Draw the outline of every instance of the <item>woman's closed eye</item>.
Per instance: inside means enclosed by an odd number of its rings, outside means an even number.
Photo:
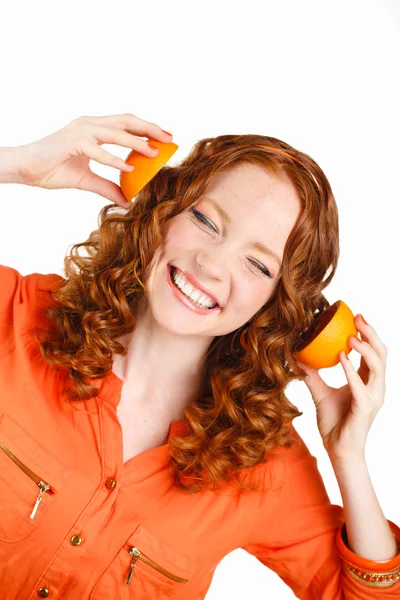
[[[190,210],[194,216],[197,223],[203,223],[207,228],[212,230],[216,233],[218,233],[218,230],[212,222],[212,221],[202,213],[193,207]],[[261,263],[253,259],[249,259],[250,263],[256,267],[260,271],[269,278],[273,280],[273,277],[268,269]]]

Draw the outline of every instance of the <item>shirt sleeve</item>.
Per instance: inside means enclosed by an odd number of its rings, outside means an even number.
[[[343,507],[331,504],[318,468],[316,460],[296,431],[296,436],[300,443],[300,450],[282,452],[284,475],[282,487],[269,496],[260,506],[247,542],[242,547],[276,573],[292,590],[297,597],[304,600],[364,600],[376,598],[383,600],[400,600],[400,554],[386,562],[375,562],[356,555],[347,546]],[[392,522],[388,521],[395,539],[400,543],[400,529]],[[384,576],[383,580],[375,580],[376,575]]]
[[[13,268],[6,266],[0,264],[0,359],[2,358],[15,347],[18,334],[22,328],[26,325],[30,315],[34,307],[36,291],[36,283],[37,275],[36,273],[23,276],[20,272]]]

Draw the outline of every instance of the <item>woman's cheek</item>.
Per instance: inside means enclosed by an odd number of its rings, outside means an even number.
[[[205,247],[207,243],[207,235],[199,230],[199,228],[194,227],[193,224],[187,223],[181,223],[180,227],[176,229],[173,235],[173,240],[174,244],[190,249],[201,247]]]

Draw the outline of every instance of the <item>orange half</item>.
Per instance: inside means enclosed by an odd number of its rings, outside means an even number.
[[[127,201],[131,201],[139,192],[158,172],[168,161],[177,150],[179,146],[173,142],[164,143],[157,140],[150,139],[149,141],[159,149],[158,155],[154,157],[145,156],[134,149],[130,152],[126,160],[127,164],[132,165],[136,168],[131,172],[120,171],[120,186],[123,194]]]
[[[354,323],[354,316],[351,310],[342,300],[338,300],[327,308],[319,315],[316,316],[314,325],[310,329],[305,332],[299,349],[294,353],[294,357],[301,362],[306,365],[316,369],[326,368],[334,366],[340,362],[339,354],[342,350],[348,355],[352,349],[348,344],[348,340],[351,335],[357,337],[358,331]]]

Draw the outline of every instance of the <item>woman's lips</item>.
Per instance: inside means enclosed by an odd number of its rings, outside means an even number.
[[[196,304],[180,290],[176,287],[171,278],[172,265],[167,265],[167,270],[166,281],[168,286],[177,299],[188,308],[194,312],[203,315],[212,313],[220,310],[218,303],[214,308],[208,309],[204,309]]]
[[[217,298],[213,295],[211,291],[206,288],[198,282],[194,276],[183,268],[174,266],[176,265],[171,264],[171,267],[176,270],[183,274],[185,278],[191,285],[211,299],[214,304],[220,305]]]

